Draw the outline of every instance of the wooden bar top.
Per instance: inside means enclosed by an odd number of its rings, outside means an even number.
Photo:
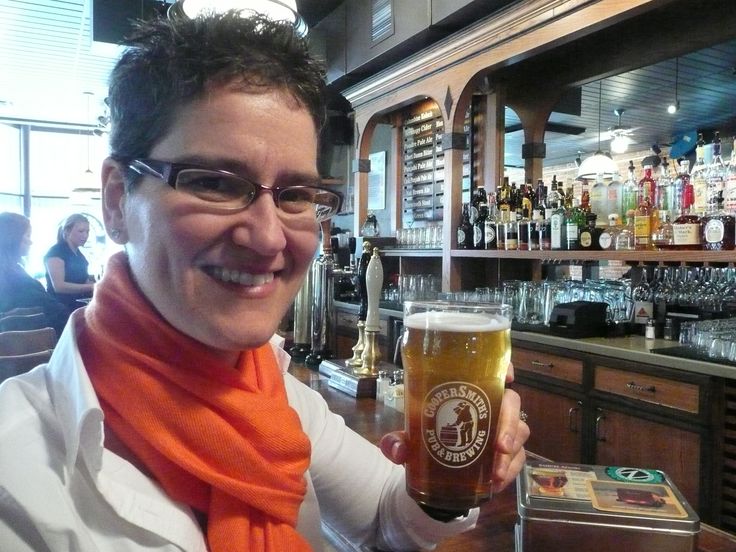
[[[391,431],[404,429],[404,415],[378,401],[368,398],[357,399],[328,386],[328,378],[299,364],[292,362],[289,371],[298,379],[320,393],[325,399],[331,410],[345,419],[346,425],[376,445],[382,436]],[[511,486],[503,492],[495,495],[490,502],[482,506],[479,521],[475,529],[442,542],[435,550],[439,552],[478,552],[491,550],[495,552],[515,552],[514,528],[517,517],[516,489]],[[697,552],[736,552],[736,537],[701,523]]]

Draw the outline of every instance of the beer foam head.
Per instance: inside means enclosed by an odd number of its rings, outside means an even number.
[[[485,313],[435,311],[412,313],[404,319],[404,326],[415,329],[454,332],[488,332],[510,329],[511,323],[509,319],[499,314]]]

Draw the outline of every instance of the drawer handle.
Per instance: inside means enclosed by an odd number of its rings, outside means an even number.
[[[601,409],[597,409],[597,416],[595,422],[595,437],[598,442],[606,442],[606,439],[603,428],[603,422],[605,419],[605,412]]]
[[[553,363],[546,363],[534,360],[532,360],[531,363],[532,366],[541,368],[552,369],[553,367]]]
[[[632,381],[625,385],[629,389],[636,392],[656,393],[656,387],[653,385],[646,386],[637,384]]]
[[[582,402],[578,402],[578,406],[570,408],[568,412],[568,422],[569,432],[577,434],[578,432],[577,415],[579,411],[579,407],[582,406]]]

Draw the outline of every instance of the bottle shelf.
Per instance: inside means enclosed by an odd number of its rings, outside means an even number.
[[[509,250],[476,250],[454,249],[450,252],[453,258],[498,258],[558,261],[591,261],[614,260],[632,263],[736,263],[736,251],[607,251],[592,251],[576,250],[572,251],[556,250],[537,250],[531,251]]]

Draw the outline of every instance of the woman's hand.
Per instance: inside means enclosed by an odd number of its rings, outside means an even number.
[[[524,447],[530,433],[529,426],[520,418],[520,397],[515,391],[508,389],[504,393],[499,416],[499,427],[497,437],[494,445],[495,449],[493,473],[493,491],[498,492],[508,486],[516,477],[522,468],[526,457]],[[408,454],[406,434],[402,430],[386,434],[381,440],[379,445],[384,455],[393,462],[397,464],[404,464]],[[507,377],[507,382],[513,381],[513,366],[510,365]]]

